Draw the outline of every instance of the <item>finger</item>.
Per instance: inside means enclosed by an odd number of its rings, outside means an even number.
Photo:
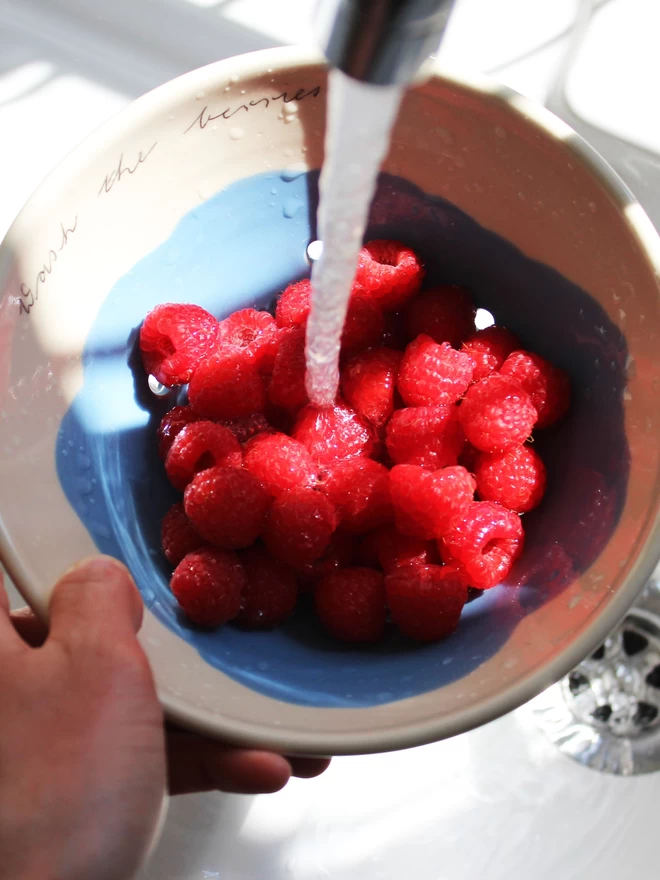
[[[10,618],[14,629],[25,643],[32,647],[41,647],[47,638],[48,632],[47,627],[41,619],[37,617],[30,608],[26,607],[10,612]]]
[[[302,758],[288,757],[287,759],[291,766],[293,776],[305,779],[310,779],[319,776],[326,771],[331,762],[331,758]]]
[[[218,790],[242,794],[272,793],[283,788],[291,777],[291,767],[286,759],[281,756],[263,751],[234,749],[197,735],[170,731],[167,737],[167,751],[169,788],[172,795]]]
[[[4,580],[2,571],[0,571],[0,654],[5,656],[9,654],[25,648],[24,644],[14,629],[10,619],[10,609],[9,600],[4,587]]]
[[[50,640],[61,643],[69,648],[82,644],[86,645],[111,646],[133,639],[141,624],[142,616],[142,604],[139,594],[127,569],[115,559],[104,555],[84,560],[65,573],[56,584],[50,600]]]

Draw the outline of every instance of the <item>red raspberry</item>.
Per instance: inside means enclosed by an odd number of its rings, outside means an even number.
[[[318,584],[315,594],[315,606],[317,615],[328,632],[334,637],[342,641],[360,643],[369,643],[378,641],[384,633],[386,622],[385,592],[383,574],[372,569],[355,567],[340,570],[327,576]]]
[[[520,446],[503,453],[481,454],[475,472],[478,492],[482,500],[497,502],[508,509],[520,514],[531,511],[541,502],[546,488],[546,470],[542,460],[535,451],[527,446]]]
[[[350,408],[341,404],[330,407],[322,408],[308,406],[299,413],[292,433],[293,437],[304,445],[316,463],[325,466],[339,460],[362,456],[369,457],[374,447],[374,438],[372,432],[365,422]]]
[[[219,346],[237,347],[244,349],[250,354],[258,369],[266,372],[272,370],[279,345],[280,332],[274,318],[269,312],[248,308],[235,312],[219,323]]]
[[[309,315],[311,296],[311,280],[306,278],[287,286],[279,297],[276,304],[276,321],[279,328],[300,327],[305,326]]]
[[[357,355],[342,369],[341,380],[342,392],[347,402],[361,417],[377,426],[383,425],[393,414],[397,372],[402,358],[401,353],[387,348],[375,348]]]
[[[341,340],[341,346],[342,354],[349,356],[372,346],[379,345],[382,341],[384,326],[384,317],[381,309],[369,294],[358,288],[353,291],[350,299]]]
[[[465,512],[473,500],[477,481],[463,468],[457,466],[431,472],[415,465],[396,465],[390,473],[390,488],[397,530],[403,534],[426,540],[437,538],[448,529],[455,518]]]
[[[419,291],[424,271],[416,254],[409,248],[397,241],[375,240],[366,244],[361,251],[354,283],[365,289],[383,310],[392,310],[397,308]]]
[[[298,593],[297,581],[293,569],[273,558],[260,545],[243,550],[239,555],[247,581],[242,593],[241,609],[235,621],[251,628],[267,628],[275,626],[290,616],[295,609]]]
[[[176,406],[164,415],[157,432],[158,440],[158,448],[161,459],[165,460],[174,440],[177,435],[186,425],[200,420],[200,416],[196,413],[188,406]]]
[[[266,547],[273,556],[290,565],[295,567],[312,563],[321,558],[328,547],[333,533],[337,526],[337,514],[335,508],[325,495],[319,491],[305,488],[283,491],[273,503],[266,520],[263,536]]]
[[[499,370],[511,352],[520,347],[519,340],[509,331],[503,327],[491,326],[476,332],[463,343],[462,350],[471,356],[476,365],[473,377],[473,381],[477,382],[494,372]]]
[[[211,354],[217,346],[219,327],[217,320],[200,306],[168,303],[157,306],[147,314],[140,330],[140,347],[145,370],[164,385],[169,386],[186,384],[201,361]]]
[[[269,399],[272,404],[292,412],[296,412],[308,403],[308,397],[305,385],[305,328],[293,328],[282,332],[281,339],[268,392]]]
[[[271,429],[269,422],[263,413],[256,413],[239,419],[221,421],[220,424],[229,429],[240,443],[245,443],[251,438],[256,435]]]
[[[488,589],[496,586],[508,575],[513,563],[522,551],[524,540],[523,527],[519,516],[495,503],[483,501],[472,503],[462,517],[454,520],[450,529],[438,542],[438,548],[442,559],[448,564],[456,562],[462,564],[469,578],[470,585],[482,589]]]
[[[501,374],[516,382],[525,391],[530,395],[532,402],[538,413],[537,428],[544,428],[560,420],[566,413],[570,404],[570,384],[567,374],[538,355],[525,351],[515,351],[509,355],[500,370]]]
[[[309,589],[315,587],[316,583],[327,575],[342,568],[348,567],[354,564],[356,553],[356,538],[335,531],[324,554],[315,562],[304,565],[296,565],[296,570],[302,585],[301,589]]]
[[[467,587],[464,581],[464,575],[454,566],[424,565],[410,565],[400,567],[388,575],[385,580],[386,596],[392,619],[402,633],[415,640],[429,642],[439,640],[448,636],[456,630],[464,606],[467,600]]]
[[[387,450],[392,460],[400,464],[415,464],[434,470],[456,464],[459,456],[465,444],[465,438],[458,419],[458,409],[453,406],[406,407],[394,413],[387,426],[386,437]]]
[[[389,485],[389,473],[386,467],[371,459],[359,458],[338,462],[332,465],[322,485],[322,489],[336,507],[341,530],[351,534],[364,534],[393,520],[393,513]]]
[[[265,402],[265,391],[263,381],[259,374],[254,360],[246,350],[234,347],[221,350],[202,362],[195,371],[189,386],[189,401],[194,410],[205,418],[215,420],[230,420],[246,417],[263,410]]]
[[[209,421],[198,421],[184,427],[175,438],[167,457],[165,467],[169,480],[176,489],[183,491],[197,473],[210,468],[220,466],[224,467],[241,468],[243,461],[242,451],[238,441],[229,429]]]
[[[254,477],[258,479],[275,498],[284,490],[312,486],[316,477],[317,469],[304,446],[292,438],[280,433],[262,433],[251,439],[246,446],[245,457],[245,467]]]
[[[387,526],[365,536],[360,547],[359,557],[361,564],[373,567],[380,566],[387,575],[400,566],[413,564],[424,565],[432,564],[439,562],[439,558],[436,544],[432,541],[427,541],[403,535],[392,526]]]
[[[478,465],[480,456],[483,454],[469,443],[466,442],[458,458],[458,463],[466,469],[469,473],[474,474]]]
[[[405,320],[403,312],[387,312],[384,317],[385,319],[385,325],[382,345],[397,351],[403,351],[407,345],[408,341],[405,331]]]
[[[234,618],[239,612],[241,604],[241,595],[246,583],[244,571],[235,553],[211,548],[204,548],[187,554],[176,568],[172,576],[170,584],[173,593],[183,612],[190,621],[200,626],[212,628],[221,625]]]
[[[271,499],[258,481],[248,471],[224,467],[216,467],[197,474],[185,490],[184,497],[185,511],[193,526],[203,538],[215,545],[229,549],[239,549],[251,545],[261,532]]]
[[[161,534],[161,541],[164,554],[172,566],[176,567],[187,554],[200,548],[204,545],[203,539],[199,536],[190,523],[185,513],[182,502],[178,502],[172,506],[162,521]]]
[[[448,343],[437,344],[427,335],[420,335],[406,347],[400,367],[398,381],[398,389],[406,405],[411,406],[442,405],[453,404],[464,394],[473,379],[474,363],[468,354],[454,350]]]
[[[503,451],[523,443],[528,439],[536,422],[537,412],[528,393],[521,389],[517,382],[498,374],[492,374],[474,385],[469,389],[459,408],[459,418],[468,441],[479,450],[489,452]]]
[[[425,334],[430,337],[437,343],[447,342],[455,348],[459,347],[465,338],[474,332],[474,322],[476,311],[472,297],[466,289],[455,285],[440,285],[423,293],[411,300],[406,309],[405,319],[408,338],[412,340],[421,334]]]

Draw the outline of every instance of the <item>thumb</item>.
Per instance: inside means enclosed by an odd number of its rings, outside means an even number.
[[[82,644],[115,644],[133,639],[141,624],[143,607],[139,593],[127,569],[119,561],[107,556],[97,556],[82,560],[62,576],[54,587],[50,602],[50,639],[71,645]]]

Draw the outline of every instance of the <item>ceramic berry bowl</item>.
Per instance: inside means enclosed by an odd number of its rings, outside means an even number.
[[[168,586],[171,570],[160,548],[160,521],[176,497],[157,454],[156,427],[175,400],[151,393],[136,341],[146,313],[160,302],[192,302],[221,318],[247,306],[265,307],[288,283],[309,273],[305,247],[313,240],[326,99],[326,71],[316,54],[285,48],[225,61],[183,77],[142,98],[89,139],[42,184],[10,230],[0,251],[0,552],[20,590],[34,607],[46,614],[50,586],[78,558],[99,550],[117,556],[131,568],[147,609],[141,638],[155,671],[162,703],[178,723],[230,740],[302,754],[362,753],[406,747],[461,733],[520,705],[565,673],[597,646],[630,606],[656,562],[660,468],[659,243],[645,214],[614,174],[574,133],[544,110],[488,81],[459,81],[435,71],[405,99],[371,214],[369,238],[399,238],[421,255],[430,281],[466,285],[481,308],[570,376],[573,400],[567,417],[535,438],[548,470],[548,489],[540,507],[525,516],[525,551],[503,583],[466,606],[455,634],[425,646],[394,635],[371,647],[350,647],[329,639],[303,607],[273,631],[249,631],[229,625],[212,632],[193,627],[180,613]]]

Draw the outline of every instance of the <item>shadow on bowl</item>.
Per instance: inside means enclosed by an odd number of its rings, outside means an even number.
[[[557,272],[531,259],[441,198],[429,196],[401,178],[381,174],[367,237],[401,238],[424,257],[429,282],[460,283],[470,287],[477,304],[518,335],[524,344],[568,371],[573,385],[573,405],[568,419],[538,435],[537,448],[548,467],[548,491],[540,508],[524,518],[527,547],[506,583],[466,606],[458,632],[439,644],[420,647],[394,634],[379,645],[362,650],[338,645],[323,634],[304,603],[287,624],[271,632],[245,632],[230,625],[215,633],[197,631],[181,618],[168,588],[169,568],[160,551],[160,521],[177,496],[167,482],[156,448],[155,427],[173,401],[152,396],[135,349],[136,331],[148,310],[161,301],[194,301],[222,318],[239,307],[266,306],[288,282],[309,273],[304,249],[315,236],[318,172],[295,176],[267,173],[236,182],[188,214],[162,246],[139,262],[108,294],[89,335],[83,356],[84,384],[62,423],[56,450],[58,475],[68,499],[100,550],[122,559],[132,570],[148,608],[171,630],[193,645],[205,660],[229,676],[260,693],[291,703],[321,707],[368,707],[431,691],[463,678],[499,651],[521,619],[558,595],[597,558],[611,536],[624,503],[629,471],[629,455],[624,427],[623,397],[627,352],[625,339],[596,301]]]

